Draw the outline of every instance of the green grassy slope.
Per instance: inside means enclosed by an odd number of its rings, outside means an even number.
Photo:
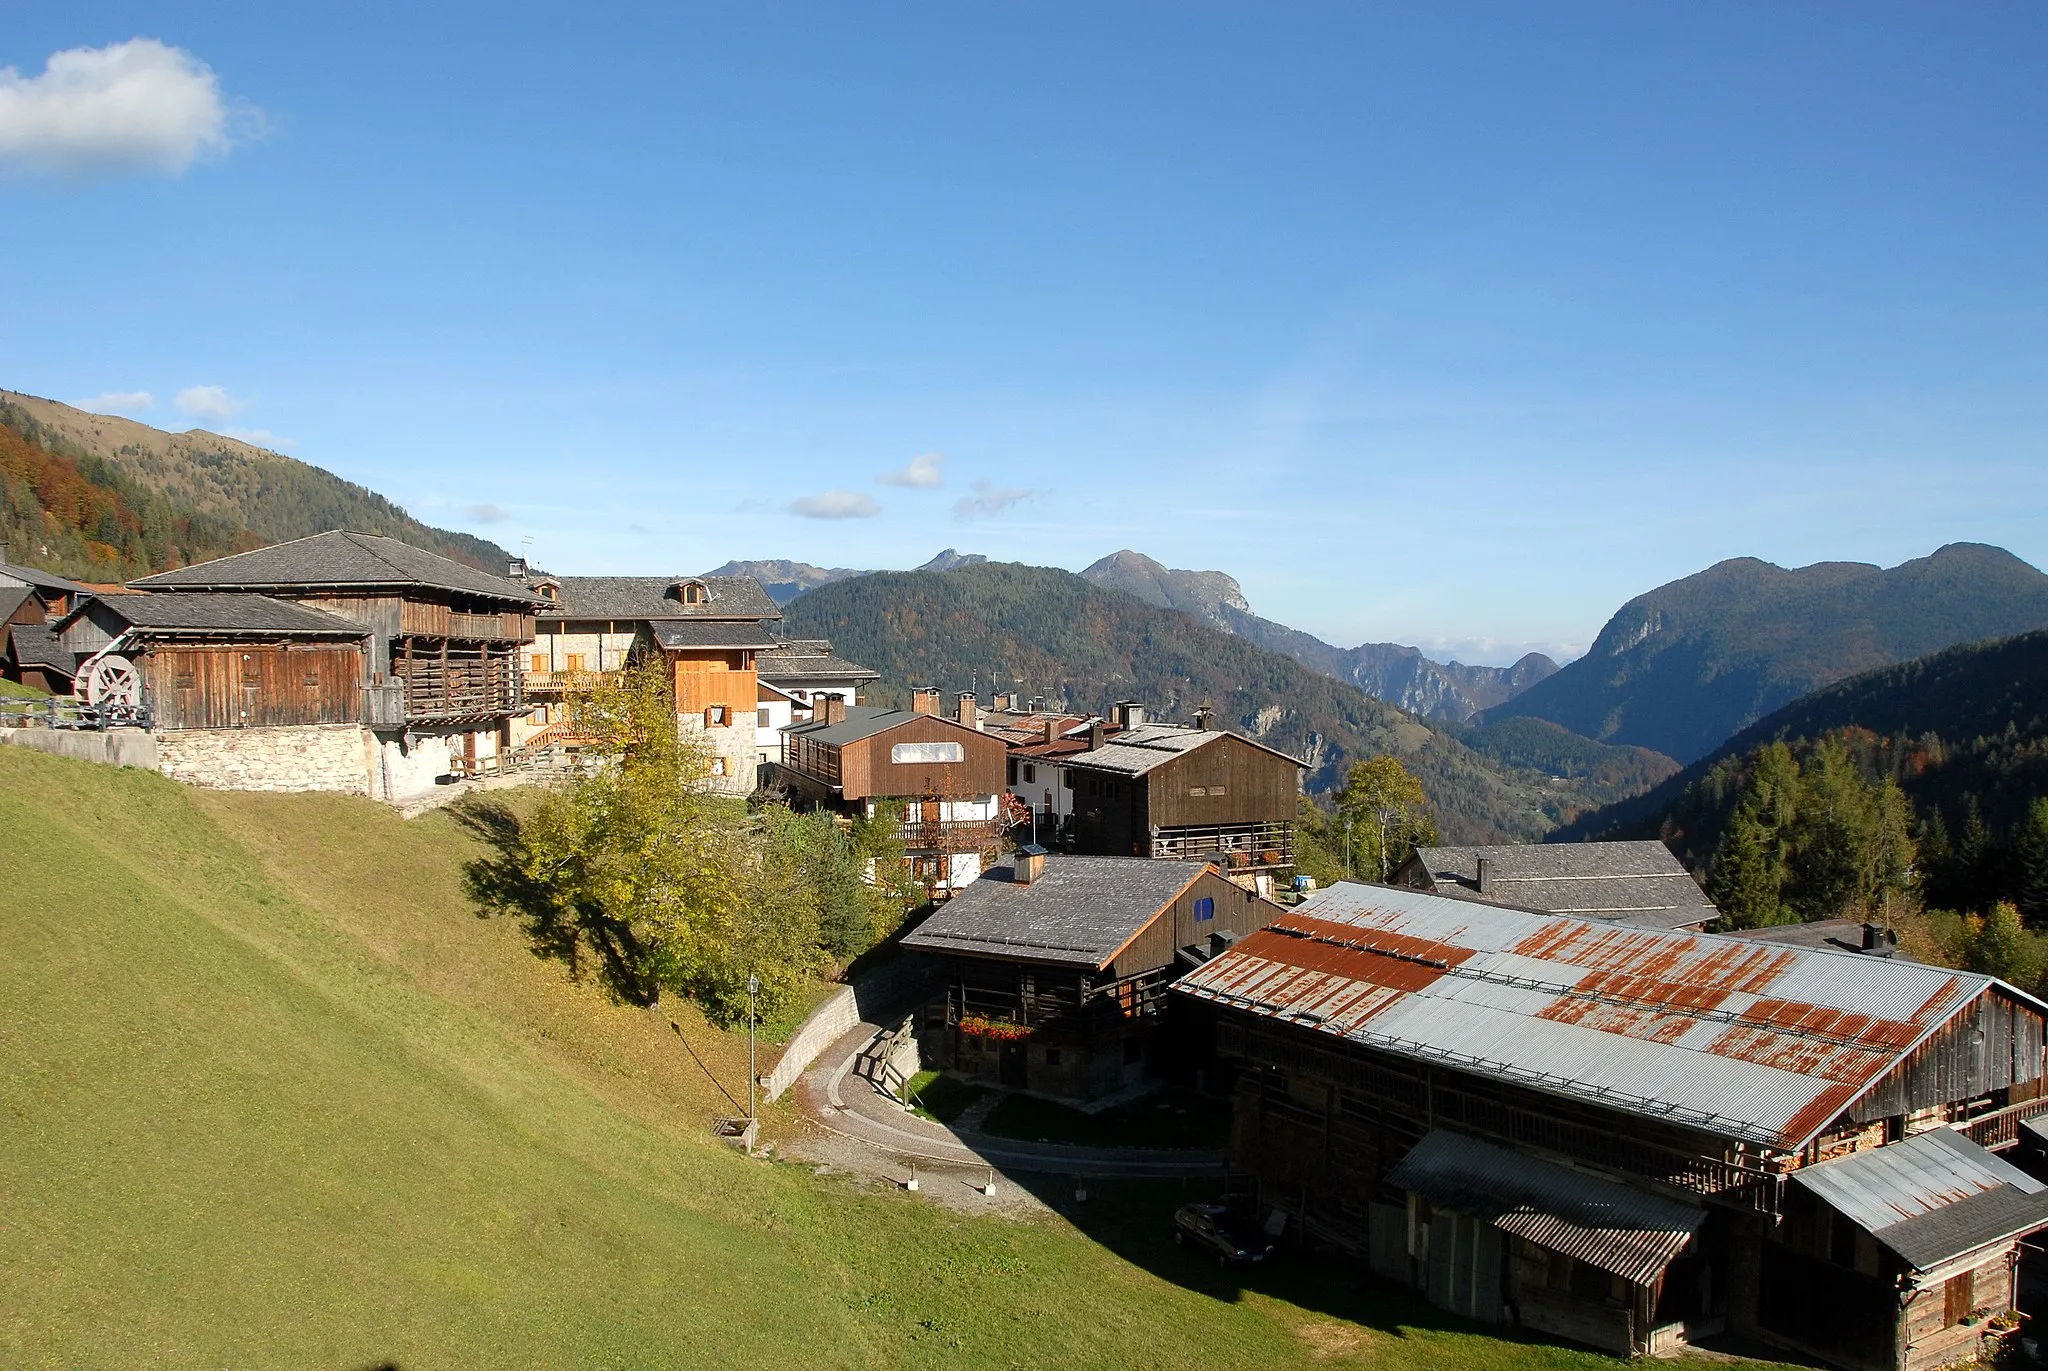
[[[1588,1368],[1608,1359],[1464,1332],[1401,1297],[1364,1295],[1355,1277],[1320,1262],[1273,1270],[1248,1289],[1167,1246],[1159,1219],[1175,1195],[1112,1191],[1087,1234],[1064,1222],[972,1219],[784,1165],[745,1161],[703,1134],[722,1100],[663,1019],[611,1004],[528,951],[516,926],[475,917],[460,889],[473,839],[446,813],[405,823],[361,800],[198,793],[161,779],[0,746],[0,1179],[0,1366],[212,1367],[885,1366],[1372,1367]],[[679,1025],[712,1071],[736,1083],[744,1047],[682,1014]]]

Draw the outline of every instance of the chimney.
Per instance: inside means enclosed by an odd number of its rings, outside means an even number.
[[[971,728],[978,727],[979,715],[977,696],[971,692],[962,692],[957,696],[955,718],[957,722]]]
[[[1056,744],[1060,739],[1061,732],[1060,725],[1062,721],[1059,717],[1046,717],[1043,722],[1045,744]]]
[[[998,713],[1007,713],[1011,707],[1012,696],[1006,693],[1000,693],[992,696],[991,710]]]
[[[1113,715],[1116,723],[1120,729],[1127,730],[1141,726],[1145,720],[1145,707],[1136,701],[1121,701],[1114,706]]]
[[[1493,893],[1494,880],[1492,859],[1482,856],[1477,859],[1477,890],[1482,895],[1489,895]]]
[[[936,687],[916,688],[912,694],[913,713],[937,716],[941,711],[942,691]]]
[[[1031,885],[1042,876],[1048,851],[1038,844],[1027,844],[1017,849],[1013,857],[1011,880],[1016,884]]]
[[[1088,738],[1090,750],[1100,749],[1104,744],[1105,731],[1103,719],[1095,718],[1090,721]]]
[[[1193,727],[1203,731],[1208,731],[1213,728],[1214,716],[1212,707],[1206,702],[1194,712]]]
[[[828,726],[844,722],[846,715],[846,703],[842,696],[835,694],[827,694],[815,698],[813,702],[815,719]]]

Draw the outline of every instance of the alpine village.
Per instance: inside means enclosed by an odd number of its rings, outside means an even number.
[[[1858,674],[1818,667],[1805,694],[1712,723],[1720,737],[1667,753],[1571,733],[1575,663],[1456,718],[1438,701],[1384,700],[1165,605],[1146,583],[1196,583],[1130,551],[1075,576],[944,554],[932,570],[859,576],[795,593],[761,564],[619,577],[557,573],[401,519],[207,548],[94,535],[126,524],[130,497],[64,406],[12,395],[3,414],[12,543],[0,565],[6,790],[58,797],[96,825],[135,825],[138,857],[178,865],[162,826],[188,795],[241,795],[218,822],[356,846],[326,880],[369,883],[402,921],[410,892],[374,873],[421,842],[465,855],[459,891],[420,895],[523,929],[529,952],[564,975],[554,1014],[628,1012],[669,1024],[668,1064],[717,1087],[701,1144],[1023,1224],[1036,1212],[1123,1226],[1101,1241],[1218,1263],[1226,1279],[1302,1281],[1368,1323],[1408,1304],[1467,1334],[1631,1356],[1745,1355],[1876,1371],[1913,1371],[1998,1355],[2027,1329],[2048,1256],[2048,798],[2042,779],[2048,578],[1996,549],[1956,546],[1887,572],[1927,652]],[[1059,577],[1158,640],[1175,634],[1207,668],[1091,680],[1005,670],[1062,642],[1030,578]],[[891,633],[957,590],[980,602],[974,641]],[[1624,609],[1589,659],[1628,654],[1650,595]],[[1323,728],[1314,708],[1338,690],[1373,727]],[[56,828],[22,825],[18,842],[90,863]],[[67,480],[90,496],[63,506],[40,495]],[[1241,661],[1267,659],[1265,694]]]

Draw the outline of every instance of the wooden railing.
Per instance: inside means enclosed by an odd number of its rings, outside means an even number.
[[[2012,1146],[2017,1142],[2020,1123],[2048,1114],[2048,1098],[2040,1098],[2009,1106],[1956,1125],[1957,1129],[1979,1146],[1994,1151]]]
[[[1233,870],[1269,870],[1293,865],[1293,834],[1291,822],[1272,821],[1183,827],[1161,830],[1152,839],[1151,856],[1155,859],[1173,860],[1208,859]]]

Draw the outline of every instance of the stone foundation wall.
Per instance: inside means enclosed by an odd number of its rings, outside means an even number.
[[[363,730],[357,725],[313,725],[270,728],[175,730],[155,734],[161,772],[177,781],[217,789],[292,792],[316,791],[361,794],[368,793]]]

